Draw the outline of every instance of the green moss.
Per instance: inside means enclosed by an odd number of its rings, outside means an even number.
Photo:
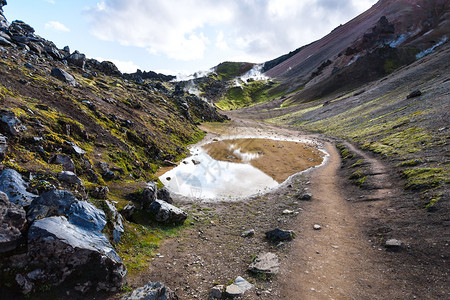
[[[432,189],[443,185],[449,182],[449,177],[450,173],[448,169],[436,168],[416,168],[404,171],[403,174],[407,181],[405,188],[413,190],[421,190]]]
[[[361,166],[364,162],[364,160],[362,159],[358,159],[360,160],[357,160],[354,164],[349,167],[351,168],[355,168]]]
[[[345,145],[341,144],[337,144],[336,146],[339,151],[342,158],[343,159],[349,159],[353,158],[354,155],[353,154]]]
[[[366,181],[367,180],[367,176],[365,176],[356,181],[356,185],[358,186],[362,186]]]
[[[254,64],[249,63],[237,62],[223,62],[216,67],[216,72],[221,80],[227,81],[231,79],[242,75],[249,71],[253,68]]]
[[[397,167],[411,167],[419,165],[423,163],[422,159],[410,159],[412,160],[405,161],[400,163],[395,166]]]
[[[350,175],[349,178],[351,180],[359,179],[363,177],[363,170],[361,169],[359,169],[357,170]]]

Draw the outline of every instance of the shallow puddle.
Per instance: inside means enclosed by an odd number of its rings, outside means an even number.
[[[234,139],[218,141],[199,147],[192,147],[191,152],[192,156],[184,160],[180,165],[160,176],[161,182],[172,192],[194,198],[223,200],[240,198],[264,192],[277,186],[290,176],[314,166],[320,165],[323,161],[324,153],[314,145],[309,143],[266,139]]]

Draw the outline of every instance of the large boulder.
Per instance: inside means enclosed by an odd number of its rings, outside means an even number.
[[[47,42],[45,46],[44,44],[44,49],[49,56],[56,60],[61,60],[65,57],[64,56],[61,52],[56,46],[55,44],[51,42]]]
[[[52,190],[42,194],[31,203],[28,213],[27,217],[30,222],[32,222],[37,219],[40,219],[52,216],[64,215],[67,214],[72,205],[78,201],[75,197],[70,191],[62,190]]]
[[[4,193],[0,191],[0,253],[8,252],[15,249],[19,245],[22,238],[22,234],[21,231],[25,228],[26,222],[26,216],[25,212],[23,208],[14,204],[9,201],[8,196]]]
[[[4,192],[8,197],[10,201],[15,204],[20,206],[25,207],[29,206],[32,201],[38,196],[27,191],[28,184],[24,181],[21,175],[16,171],[12,169],[6,169],[0,173],[0,191]]]
[[[65,82],[71,86],[77,86],[78,83],[72,75],[60,68],[54,68],[53,70],[52,68],[51,75],[54,77],[64,82]]]
[[[64,171],[59,173],[58,173],[57,177],[59,181],[69,184],[69,185],[82,186],[82,182],[80,178],[74,173],[70,171]]]
[[[154,217],[157,222],[169,224],[177,224],[182,223],[187,219],[187,214],[182,210],[164,201],[158,200],[154,200],[149,207],[149,211]]]
[[[82,69],[84,69],[86,60],[86,58],[85,54],[80,53],[79,51],[75,50],[73,53],[66,58],[67,62],[71,65],[73,65],[78,67]]]
[[[23,280],[34,286],[50,285],[57,286],[64,282],[83,290],[93,288],[106,291],[118,291],[126,281],[126,270],[120,258],[104,235],[99,230],[91,230],[72,224],[64,216],[55,216],[34,221],[28,233],[28,255],[29,261],[27,274],[20,274]],[[40,276],[31,276],[37,272]]]
[[[130,294],[124,295],[120,300],[177,300],[178,298],[174,292],[170,288],[166,287],[163,283],[157,282],[149,282],[143,287],[139,288],[135,290]]]
[[[21,124],[20,120],[16,118],[14,112],[7,110],[2,109],[1,111],[0,109],[0,131],[6,135],[17,136],[20,132],[21,131],[25,129]]]
[[[74,172],[75,170],[75,166],[73,161],[69,156],[62,154],[56,154],[52,156],[49,161],[50,164],[58,164],[63,166],[64,171],[69,171]]]

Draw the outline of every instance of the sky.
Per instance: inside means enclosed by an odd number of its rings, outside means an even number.
[[[153,71],[174,75],[181,74],[188,75],[198,71],[207,70],[225,61],[241,61],[261,63],[287,53],[323,37],[336,27],[347,22],[372,6],[378,0],[7,0],[8,4],[4,7],[4,13],[8,21],[21,20],[33,27],[38,35],[53,42],[60,48],[68,45],[72,51],[76,50],[100,61],[107,60],[114,62],[122,72],[135,72],[138,68],[144,71]]]

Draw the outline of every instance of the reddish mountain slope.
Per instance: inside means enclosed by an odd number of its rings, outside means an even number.
[[[266,72],[268,76],[280,79],[293,90],[303,85],[306,90],[314,86],[318,89],[328,92],[336,90],[338,86],[350,85],[355,79],[359,83],[367,82],[387,74],[404,64],[410,63],[415,60],[417,54],[450,37],[450,0],[381,0],[372,7],[344,25],[338,27],[325,37],[305,47],[295,55],[275,66]],[[306,98],[321,96],[318,92],[310,91]],[[332,78],[334,84],[323,83]],[[355,67],[353,63],[359,60],[359,66]]]

